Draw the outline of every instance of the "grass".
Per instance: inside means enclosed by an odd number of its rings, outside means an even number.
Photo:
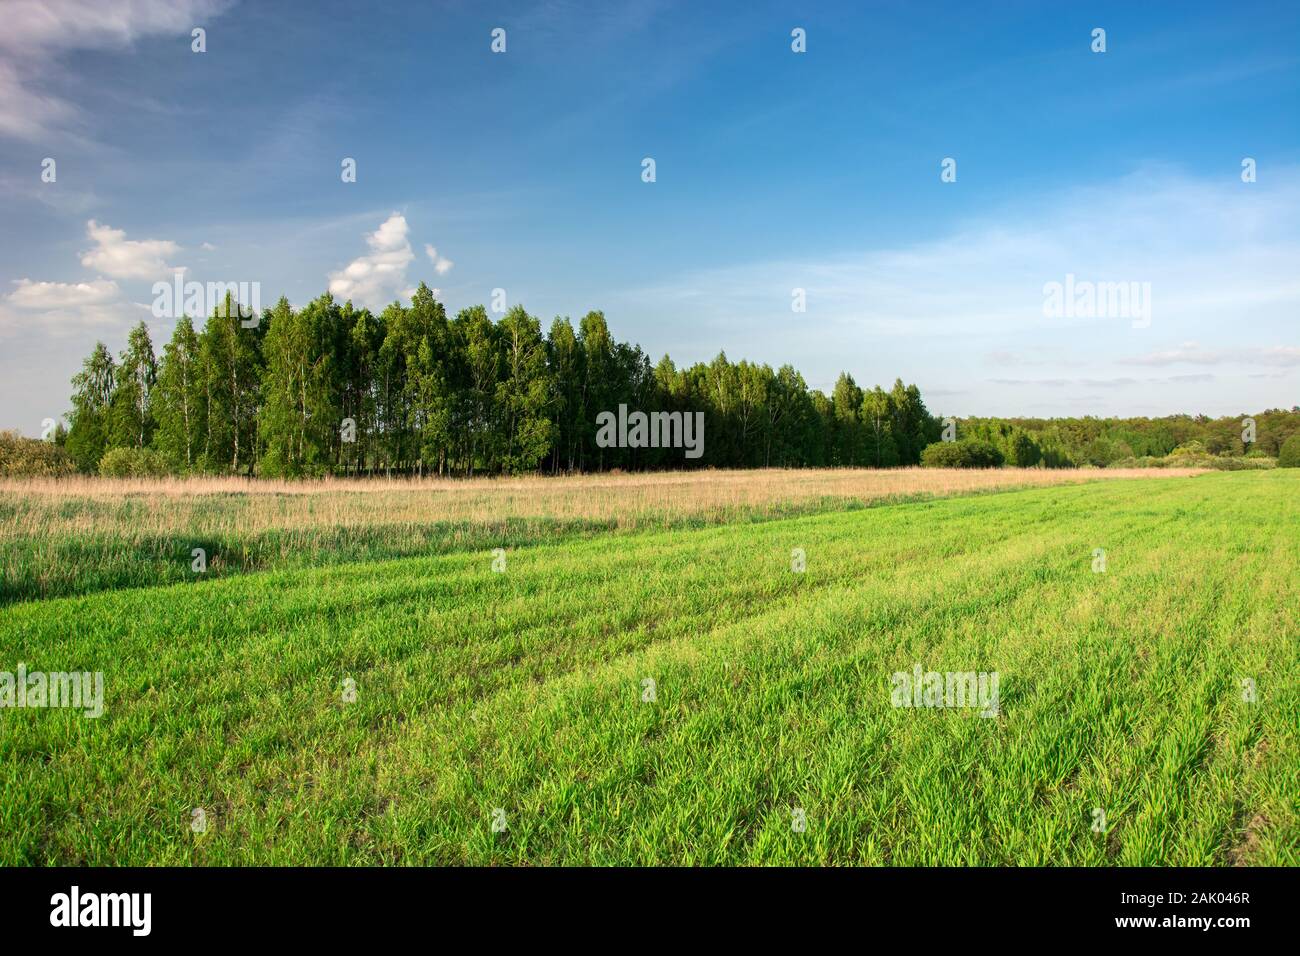
[[[1174,864],[1300,864],[1300,557],[1299,472],[1281,470],[1066,485],[836,510],[784,515],[746,522],[615,528],[618,532],[535,539],[509,550],[502,574],[476,539],[468,549],[396,560],[279,567],[193,583],[109,590],[11,604],[0,619],[0,668],[105,671],[105,716],[93,721],[67,710],[0,710],[0,862],[83,864]],[[919,665],[933,671],[997,671],[1001,712],[890,706],[890,675]],[[190,831],[195,807],[206,811],[207,833]],[[1106,573],[1092,572],[1094,548],[1106,549]],[[806,552],[806,572],[791,571],[794,548]],[[1243,701],[1241,679],[1255,681],[1257,701]],[[1105,833],[1093,832],[1094,809],[1106,813]],[[355,681],[356,702],[343,700],[343,681]],[[791,828],[795,809],[805,812],[806,831]],[[498,807],[507,829],[492,831]]]
[[[204,579],[280,567],[304,567],[498,547],[515,547],[613,532],[696,527],[862,507],[888,502],[1094,480],[1150,477],[1150,471],[985,470],[773,470],[470,480],[336,480],[312,482],[250,481],[233,478],[0,480],[0,603],[195,580],[190,566],[193,549],[202,547],[208,560]]]

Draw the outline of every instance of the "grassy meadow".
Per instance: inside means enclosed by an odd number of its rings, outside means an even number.
[[[1297,865],[1300,849],[1300,470],[1200,474],[1103,471],[736,472],[451,482],[297,485],[227,481],[8,483],[0,507],[0,670],[103,671],[103,717],[62,709],[0,709],[0,864],[850,864]],[[997,714],[964,707],[893,707],[892,674],[924,671],[998,674]],[[209,571],[191,572],[191,547],[208,548]]]
[[[0,603],[125,587],[190,582],[274,567],[298,567],[525,545],[627,531],[700,527],[1015,488],[1105,479],[1150,478],[1150,470],[940,470],[807,469],[447,480],[375,479],[298,482],[217,478],[132,480],[95,478],[0,480]],[[191,573],[191,554],[199,546],[209,559],[202,579]],[[1201,469],[1176,469],[1164,474],[1192,475]]]

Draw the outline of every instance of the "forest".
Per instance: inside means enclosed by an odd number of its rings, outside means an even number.
[[[863,388],[842,371],[830,395],[809,387],[796,369],[717,358],[679,369],[667,354],[654,364],[640,347],[615,340],[601,311],[588,312],[576,325],[561,316],[544,334],[540,320],[516,305],[495,321],[481,304],[451,317],[423,283],[406,306],[394,301],[378,315],[325,294],[297,310],[283,297],[250,329],[241,324],[239,305],[228,296],[199,329],[183,315],[158,356],[143,321],[133,329],[118,357],[99,341],[73,379],[72,410],[51,437],[78,472],[108,474],[240,474],[282,478],[333,475],[473,475],[717,467],[890,467],[922,464],[925,446],[940,441],[944,418],[928,410],[916,385]],[[1254,442],[1244,441],[1243,416],[1214,419],[1189,414],[1162,418],[957,418],[956,439],[981,448],[971,463],[1051,467],[1151,463],[1182,449],[1203,456],[1276,456],[1287,438],[1300,432],[1300,409],[1257,413]],[[622,405],[644,411],[703,413],[704,439],[700,456],[684,459],[679,448],[600,447],[597,417]]]

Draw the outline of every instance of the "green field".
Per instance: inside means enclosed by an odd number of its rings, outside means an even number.
[[[485,547],[397,559],[278,567],[187,583],[113,589],[0,605],[0,670],[104,671],[106,712],[98,720],[64,709],[0,709],[0,864],[1064,864],[1297,865],[1300,850],[1300,470],[1089,483],[812,513],[723,525],[557,537],[510,548],[502,573]],[[891,674],[923,671],[998,672],[1000,711],[891,706]],[[792,571],[792,550],[806,553],[806,572]],[[1095,548],[1106,549],[1105,573],[1093,572]],[[207,832],[192,831],[194,809],[204,810]]]

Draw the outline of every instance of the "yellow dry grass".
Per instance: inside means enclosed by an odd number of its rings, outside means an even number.
[[[118,531],[130,536],[179,532],[255,532],[326,526],[407,525],[446,521],[471,523],[496,522],[515,518],[590,519],[630,528],[667,518],[716,517],[751,510],[774,510],[826,499],[868,501],[924,495],[943,496],[1001,489],[1108,480],[1181,477],[1202,473],[1197,469],[1101,469],[1067,470],[1020,469],[959,470],[911,469],[778,469],[460,479],[331,479],[312,481],[279,481],[218,477],[151,479],[92,478],[0,480],[0,492],[14,507],[11,518],[0,524],[0,541],[7,538]]]

